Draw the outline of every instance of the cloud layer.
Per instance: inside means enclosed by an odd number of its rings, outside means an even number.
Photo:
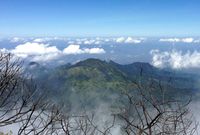
[[[11,50],[11,53],[16,54],[18,56],[22,57],[26,57],[30,55],[43,55],[47,54],[60,53],[60,49],[59,51],[56,46],[49,46],[48,44],[36,43],[26,42],[28,43],[18,45],[15,49]]]
[[[98,54],[105,53],[105,50],[101,48],[90,48],[92,49],[86,48],[80,49],[80,45],[69,45],[68,47],[63,50],[63,53],[68,55],[71,54]]]
[[[176,50],[160,52],[159,50],[153,50],[151,51],[152,59],[152,64],[156,67],[162,68],[169,67],[173,68],[174,69],[192,68],[200,68],[200,52],[196,51],[192,52],[188,51],[189,52],[184,53],[181,51],[176,51]]]
[[[65,48],[63,50],[59,50],[56,46],[51,46],[48,44],[41,43],[35,42],[28,42],[19,45],[14,48],[9,50],[4,48],[0,50],[3,52],[9,52],[17,56],[17,57],[26,58],[31,58],[32,60],[39,61],[44,61],[56,59],[66,55],[70,55],[85,54],[100,54],[105,53],[105,50],[101,48],[81,48],[80,45],[69,45]]]
[[[126,37],[128,38],[122,37],[118,37],[120,38],[116,38],[115,41],[117,43],[133,43],[137,44],[142,42],[144,39],[142,38],[138,38]]]
[[[188,43],[199,43],[199,40],[195,40],[194,38],[163,38],[158,41],[163,42],[170,42],[175,43],[179,42]]]
[[[110,43],[123,44],[121,43],[128,44],[138,44],[143,42],[149,39],[150,38],[134,37],[128,36],[130,37],[121,36],[123,37],[95,37],[87,38],[89,37],[77,38],[57,37],[44,37],[30,38],[26,38],[14,37],[10,39],[10,42],[15,43],[22,42],[24,43],[30,41],[28,42],[43,43],[47,43],[53,41],[63,41],[67,43],[68,44],[88,45],[97,45]],[[155,41],[163,42],[178,43],[200,43],[200,39],[199,38],[191,37],[177,38],[179,37],[174,37],[170,38],[164,38],[156,39]]]

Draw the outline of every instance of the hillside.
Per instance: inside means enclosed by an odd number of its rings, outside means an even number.
[[[97,59],[88,59],[77,63],[73,65],[69,64],[58,67],[52,70],[47,70],[41,67],[34,63],[34,65],[37,65],[35,70],[37,73],[40,69],[40,75],[37,79],[43,89],[45,89],[49,98],[54,100],[60,104],[62,104],[67,107],[79,105],[85,105],[93,107],[100,101],[116,104],[118,100],[121,100],[121,94],[125,91],[134,91],[134,89],[137,89],[135,82],[140,82],[144,87],[145,85],[148,87],[150,81],[156,87],[154,93],[159,96],[159,92],[158,83],[160,82],[167,90],[166,94],[170,96],[185,95],[192,94],[194,89],[193,85],[194,81],[191,77],[179,73],[175,74],[172,72],[158,69],[154,67],[147,63],[139,63],[139,62],[126,65],[121,65],[112,61],[108,62]],[[41,71],[45,71],[45,75],[41,75]],[[33,72],[33,69],[30,70]]]

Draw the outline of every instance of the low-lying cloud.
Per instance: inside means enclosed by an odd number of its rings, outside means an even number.
[[[74,39],[70,39],[68,42],[68,44],[76,44],[91,45],[96,45],[103,44],[107,42],[104,38],[100,38],[96,37],[98,38],[79,38],[72,40]]]
[[[178,51],[176,50],[160,52],[159,50],[153,50],[150,52],[152,56],[152,64],[156,67],[162,68],[169,67],[175,69],[192,68],[200,68],[200,52],[196,51],[192,52],[188,51],[189,52],[183,53],[182,51]]]
[[[88,49],[90,48],[85,48],[81,49],[80,46],[81,45],[69,45],[68,47],[63,50],[64,55],[65,54],[69,54],[67,55],[72,54],[100,54],[105,53],[105,50],[101,48],[92,48]]]
[[[45,37],[27,38],[23,38],[15,37],[11,39],[10,38],[10,42],[15,43],[22,42],[22,40],[24,44],[26,42],[43,43],[47,43],[53,41],[63,41],[69,44],[87,45],[98,45],[110,43],[115,43],[134,44],[138,44],[144,41],[145,40],[144,38],[134,37],[128,36],[130,37],[100,37],[84,38],[76,38],[58,37]]]
[[[194,38],[163,38],[158,41],[163,42],[167,42],[176,43],[180,42],[187,43],[199,43],[199,40],[195,40]]]
[[[27,40],[26,39],[18,37],[14,37],[10,39],[10,42],[13,43],[23,42]]]
[[[30,55],[43,55],[47,54],[60,53],[60,52],[59,48],[58,50],[56,46],[50,46],[47,44],[40,43],[36,43],[26,42],[28,43],[18,45],[15,49],[11,50],[11,53],[15,54],[20,57],[26,57]]]
[[[98,47],[92,48],[81,48],[80,45],[69,45],[65,48],[63,50],[59,50],[56,46],[51,46],[48,44],[41,43],[37,42],[26,42],[26,43],[18,45],[13,49],[7,49],[5,48],[1,49],[1,52],[9,52],[17,56],[17,57],[26,58],[30,58],[35,61],[46,61],[56,59],[66,55],[70,55],[85,54],[99,54],[106,53],[106,51],[102,48],[96,48]]]
[[[142,42],[144,39],[140,38],[136,38],[128,37],[127,38],[123,37],[118,37],[120,38],[116,38],[115,42],[118,43],[133,43],[137,44]]]

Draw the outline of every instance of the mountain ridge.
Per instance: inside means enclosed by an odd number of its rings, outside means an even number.
[[[40,75],[36,79],[42,88],[46,90],[47,96],[51,99],[55,100],[59,104],[63,104],[67,106],[73,106],[81,103],[82,104],[92,106],[94,107],[100,99],[106,102],[114,102],[115,105],[116,100],[120,99],[122,92],[127,91],[133,90],[137,88],[135,82],[139,82],[144,85],[148,85],[148,81],[152,81],[155,85],[161,82],[167,88],[167,92],[169,96],[173,95],[174,96],[180,93],[184,95],[190,95],[193,91],[193,80],[188,76],[176,74],[175,77],[172,72],[159,69],[147,63],[138,62],[130,64],[124,65],[119,64],[113,61],[107,61],[91,58],[78,62],[74,64],[68,64],[56,67],[58,68],[48,70],[43,68],[36,63],[32,63],[31,65],[37,65],[35,70]],[[30,72],[34,73],[33,68]],[[155,94],[159,94],[155,90]],[[43,71],[45,71],[43,76],[42,73]],[[112,99],[115,98],[115,100]]]

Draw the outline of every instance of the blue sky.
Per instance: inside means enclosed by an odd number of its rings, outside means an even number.
[[[0,35],[3,36],[121,36],[125,35],[138,36],[200,36],[200,0],[0,0]]]

